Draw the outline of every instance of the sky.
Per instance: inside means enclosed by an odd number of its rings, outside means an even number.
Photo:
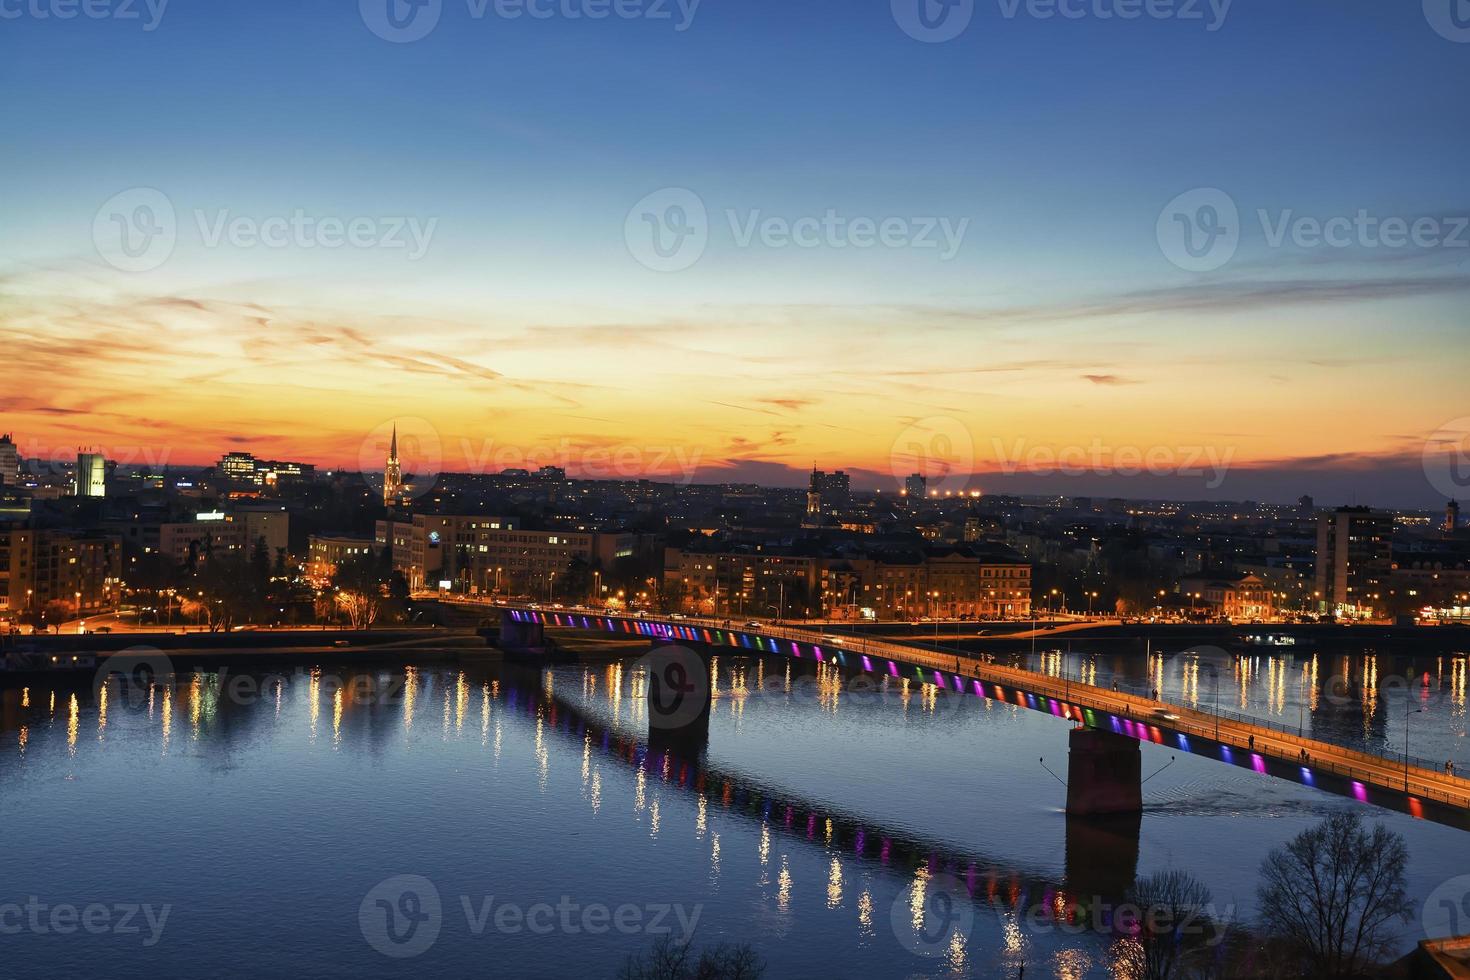
[[[329,3],[229,0],[0,0],[0,421],[27,456],[64,457],[85,445],[133,463],[203,464],[232,449],[347,468],[377,467],[395,424],[412,467],[463,472],[552,463],[578,474],[799,484],[814,464],[886,490],[919,468],[942,490],[1281,500],[1438,507],[1470,485],[1469,305],[1470,12],[1463,1],[1171,0],[339,0]]]

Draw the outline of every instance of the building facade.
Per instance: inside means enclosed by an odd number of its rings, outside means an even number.
[[[306,577],[319,585],[329,583],[342,563],[379,553],[372,539],[362,537],[334,535],[310,535],[308,546],[308,558],[305,571]]]
[[[103,497],[106,492],[106,459],[101,453],[84,452],[77,455],[73,489],[76,497]]]
[[[909,559],[854,557],[829,558],[757,552],[711,553],[671,549],[665,551],[665,589],[685,610],[711,615],[806,616],[852,619],[1023,619],[1031,616],[1031,565],[1017,556],[980,554],[963,549],[942,550]]]
[[[0,486],[13,486],[19,483],[19,457],[18,450],[10,434],[0,435]]]
[[[1316,570],[1314,596],[1321,610],[1330,614],[1358,618],[1374,617],[1383,609],[1388,589],[1387,580],[1392,570],[1393,514],[1364,507],[1340,507],[1336,511],[1318,516]]]

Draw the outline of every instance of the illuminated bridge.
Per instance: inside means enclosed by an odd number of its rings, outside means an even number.
[[[502,607],[501,647],[511,652],[545,650],[545,627],[596,631],[647,638],[655,651],[650,666],[650,738],[674,737],[700,745],[707,739],[710,697],[708,661],[714,649],[729,648],[755,655],[780,656],[835,665],[846,671],[934,686],[945,690],[1019,706],[1071,721],[1066,812],[1076,816],[1137,813],[1142,809],[1140,742],[1145,741],[1470,831],[1470,781],[1403,757],[1380,756],[1305,737],[1240,718],[1230,718],[1120,692],[902,642],[859,636],[831,637],[812,630],[766,624],[735,627],[725,620],[664,618],[522,607]]]

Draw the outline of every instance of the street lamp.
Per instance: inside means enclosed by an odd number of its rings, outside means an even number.
[[[1213,678],[1213,706],[1215,718],[1215,740],[1219,742],[1219,706],[1218,697],[1219,693],[1220,673],[1218,667],[1212,663],[1207,665]]]
[[[1412,708],[1412,702],[1406,691],[1405,741],[1404,762],[1404,792],[1409,793],[1409,753],[1410,715],[1416,713],[1422,713],[1422,709]]]

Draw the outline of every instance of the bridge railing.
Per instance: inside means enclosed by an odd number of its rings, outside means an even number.
[[[1147,698],[1036,672],[987,662],[974,657],[943,653],[924,647],[848,635],[824,644],[821,634],[809,630],[762,625],[760,634],[816,646],[832,646],[872,657],[895,660],[1020,688],[1061,702],[1107,712],[1135,721],[1159,725],[1196,737],[1211,739],[1247,751],[1258,751],[1250,746],[1251,729],[1269,729],[1290,737],[1290,747],[1307,749],[1309,771],[1325,771],[1347,778],[1400,788],[1404,755],[1380,755],[1300,735],[1285,726],[1223,710],[1217,714]],[[1407,784],[1413,794],[1458,806],[1470,806],[1470,780],[1446,774],[1410,757]],[[1294,760],[1289,752],[1266,753],[1291,764]],[[1166,720],[1150,717],[1165,709],[1177,717]],[[707,621],[724,630],[723,621]]]

